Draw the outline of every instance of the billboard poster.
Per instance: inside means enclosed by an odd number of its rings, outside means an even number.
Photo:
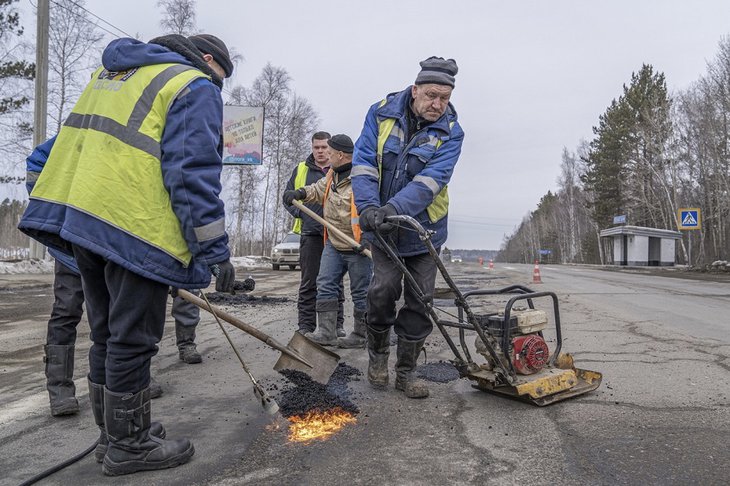
[[[229,105],[223,105],[223,164],[230,165],[262,165],[264,108],[260,107]]]

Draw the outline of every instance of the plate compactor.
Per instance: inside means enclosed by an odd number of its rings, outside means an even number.
[[[430,240],[431,232],[425,230],[413,217],[398,215],[385,219],[405,230],[417,231],[449,288],[439,294],[438,298],[453,298],[458,311],[458,322],[441,319],[430,300],[424,295],[416,281],[392,248],[381,234],[375,233],[380,245],[405,276],[406,284],[412,287],[426,306],[432,319],[456,357],[452,361],[462,376],[474,381],[474,388],[543,406],[595,390],[601,383],[602,375],[598,372],[575,368],[571,354],[561,353],[562,335],[557,294],[550,292],[536,292],[524,286],[516,285],[495,289],[460,292],[449,274]],[[469,299],[477,296],[500,296],[508,299],[503,311],[484,314],[475,314],[469,304]],[[534,300],[548,298],[552,299],[555,334],[555,347],[551,352],[543,336],[549,321],[547,313],[534,307]],[[467,342],[466,332],[475,332],[475,351],[486,359],[486,363],[478,364],[473,360]],[[458,329],[461,354],[450,334],[446,332],[447,327]]]

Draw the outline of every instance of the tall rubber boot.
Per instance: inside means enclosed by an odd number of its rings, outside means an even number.
[[[354,319],[353,332],[348,336],[344,338],[338,338],[338,347],[346,349],[355,348],[359,348],[361,349],[365,347],[367,336],[366,312],[364,310],[356,309],[354,311]]]
[[[429,396],[429,389],[424,381],[416,378],[417,359],[425,343],[425,338],[418,341],[409,341],[399,336],[397,348],[396,377],[395,389],[403,391],[408,398],[424,398]]]
[[[79,412],[79,407],[78,402],[75,396],[75,385],[73,381],[74,357],[74,345],[44,345],[45,357],[44,356],[45,367],[45,373],[47,381],[47,389],[49,394],[51,413],[54,416],[59,416],[75,414]]]
[[[317,315],[317,331],[307,337],[311,340],[323,346],[333,346],[337,345],[337,337],[336,328],[337,324],[338,300],[325,300],[323,301],[317,301],[316,305]]]
[[[150,404],[149,389],[146,388],[136,393],[116,393],[104,389],[104,410],[105,426],[109,442],[102,468],[105,475],[114,476],[134,473],[140,471],[165,469],[179,466],[189,461],[194,453],[194,447],[188,439],[172,440],[161,439],[150,434]]]
[[[196,332],[196,326],[184,326],[177,321],[175,324],[177,345],[179,352],[179,359],[188,364],[196,364],[202,362],[202,357],[197,351],[195,342]]]
[[[100,430],[100,436],[94,454],[96,462],[102,463],[108,447],[108,439],[104,424],[104,386],[93,382],[87,378],[89,390],[89,396],[92,410],[95,422]],[[152,422],[150,426],[150,435],[161,438],[165,438],[166,432],[161,423],[157,422]]]
[[[367,330],[367,345],[369,357],[368,372],[368,380],[371,385],[378,388],[383,388],[387,387],[389,380],[388,369],[389,347],[389,339],[390,329],[383,331],[376,330],[369,326],[366,326]]]

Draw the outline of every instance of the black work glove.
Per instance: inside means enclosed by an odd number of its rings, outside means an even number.
[[[387,217],[396,215],[397,213],[395,208],[391,204],[387,204],[376,210],[375,217],[375,222],[374,222],[378,232],[384,235],[388,234],[394,231],[397,227],[395,224],[384,221]]]
[[[302,188],[295,190],[288,190],[283,193],[282,200],[287,206],[292,205],[293,200],[301,200],[306,198],[306,191]]]
[[[235,270],[229,259],[224,261],[210,267],[211,272],[216,278],[216,283],[215,287],[216,291],[230,293],[234,290],[235,278]]]
[[[375,231],[376,227],[375,222],[375,216],[378,208],[372,207],[367,207],[359,216],[359,225],[363,231]]]
[[[176,298],[178,295],[178,288],[172,287],[170,287],[170,288],[169,294],[174,298]]]

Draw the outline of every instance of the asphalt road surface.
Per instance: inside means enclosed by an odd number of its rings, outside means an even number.
[[[203,314],[197,340],[204,362],[188,366],[178,360],[171,320],[151,367],[166,393],[153,402],[152,417],[165,425],[169,437],[191,437],[197,452],[189,463],[175,469],[108,478],[90,455],[38,484],[89,484],[220,485],[257,484],[611,484],[728,484],[730,463],[730,283],[566,266],[543,266],[538,290],[553,290],[560,298],[565,351],[573,353],[578,367],[603,372],[603,385],[590,394],[541,408],[474,390],[467,380],[430,384],[431,398],[411,401],[391,387],[386,391],[372,390],[365,379],[349,383],[350,399],[361,409],[356,421],[328,439],[304,444],[289,442],[287,422],[264,414],[227,342],[210,316]],[[79,327],[76,357],[76,384],[82,410],[78,416],[54,418],[49,414],[41,356],[52,298],[49,276],[0,277],[0,353],[0,484],[15,485],[89,447],[99,435],[89,409],[86,381],[89,326],[84,319]],[[225,306],[226,310],[286,342],[296,327],[296,294],[299,272],[250,269],[258,284],[253,296],[286,297],[286,302],[257,301],[243,305]],[[520,284],[532,286],[532,266],[496,264],[494,271],[466,263],[449,266],[462,290]],[[271,369],[279,354],[238,330],[229,327],[232,337],[255,375],[275,396],[284,379]],[[427,340],[428,363],[453,357],[437,331]],[[344,362],[366,372],[367,358],[365,350],[338,350]],[[495,309],[501,302],[476,299],[477,309]],[[447,312],[455,311],[446,300],[436,302]],[[550,309],[549,302],[537,302],[539,308]]]

